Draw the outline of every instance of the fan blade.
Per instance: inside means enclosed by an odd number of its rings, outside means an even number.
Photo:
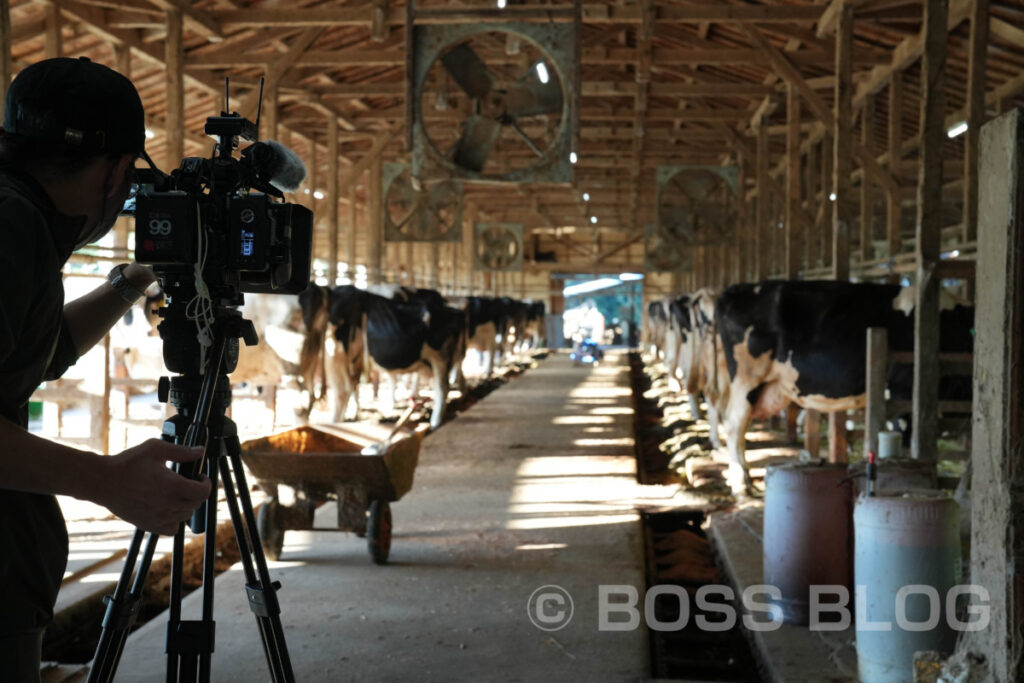
[[[475,99],[482,99],[491,89],[495,80],[487,68],[485,64],[468,44],[463,43],[443,55],[441,61],[445,68],[464,91],[471,97]]]
[[[475,172],[481,171],[491,150],[501,131],[501,123],[493,119],[475,114],[468,119],[463,133],[456,147],[453,161],[457,165]]]
[[[547,83],[541,83],[535,67],[531,67],[521,79],[507,88],[505,96],[505,112],[512,117],[525,117],[549,114],[561,114],[563,107],[562,86],[553,69],[549,70],[549,79]]]
[[[535,154],[540,157],[544,157],[544,152],[534,142],[518,125],[513,122],[511,125],[512,128]]]

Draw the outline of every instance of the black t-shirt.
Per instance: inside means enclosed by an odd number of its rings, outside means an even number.
[[[27,429],[29,397],[42,381],[58,378],[78,357],[64,323],[62,269],[71,253],[82,222],[59,214],[42,187],[30,177],[0,166],[0,418]],[[41,628],[49,622],[66,565],[68,542],[66,527],[56,497],[4,489],[4,474],[0,470],[0,634]],[[28,451],[17,456],[30,458],[34,455]]]

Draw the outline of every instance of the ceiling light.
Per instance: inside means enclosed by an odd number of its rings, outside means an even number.
[[[835,202],[837,198],[837,193],[833,192],[829,194],[829,201]]]
[[[542,84],[546,84],[550,81],[549,73],[546,66],[543,61],[537,63],[536,70],[538,78]]]
[[[595,216],[591,216],[590,218],[590,222],[593,224],[597,224],[598,220],[599,219]]]
[[[961,122],[956,124],[947,131],[947,136],[952,139],[962,134],[968,130],[968,124],[965,120]]]
[[[313,192],[313,197],[318,200],[323,199],[325,195],[324,195],[323,191],[317,190]]]
[[[504,9],[506,6],[506,0],[497,0],[497,7],[500,9]]]
[[[583,201],[587,202],[590,200],[590,196],[588,192],[584,192],[582,196],[583,200]]]
[[[569,159],[572,164],[576,164],[578,160],[578,156],[576,152],[570,152]]]
[[[151,139],[155,138],[155,133],[151,130],[147,128],[145,130],[145,138],[147,139]]]

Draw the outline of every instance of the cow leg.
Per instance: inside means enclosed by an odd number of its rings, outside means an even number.
[[[412,375],[409,388],[410,392],[410,400],[414,401],[419,393],[420,373],[415,371]]]
[[[433,377],[433,399],[434,403],[430,421],[430,426],[431,430],[437,429],[441,424],[445,412],[447,395],[449,388],[448,373],[442,362],[431,362],[432,373]]]
[[[718,449],[722,447],[719,431],[719,414],[718,410],[712,401],[706,397],[707,405],[707,417],[709,424],[709,437],[713,448]]]
[[[695,393],[688,393],[688,401],[691,413],[691,417],[695,420],[700,418],[701,414],[699,404],[699,402]],[[717,420],[717,414],[716,417]]]
[[[753,490],[753,484],[750,477],[745,457],[745,442],[746,432],[750,422],[752,407],[747,399],[748,391],[742,390],[731,390],[725,417],[726,437],[730,462],[727,480],[734,494],[742,495]]]
[[[496,350],[493,344],[488,347],[486,351],[482,352],[485,356],[484,377],[488,379],[491,377],[493,370]]]

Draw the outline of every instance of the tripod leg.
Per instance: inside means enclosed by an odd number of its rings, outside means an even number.
[[[209,498],[205,501],[205,518],[203,596],[202,620],[182,621],[181,616],[181,604],[183,596],[184,524],[180,525],[179,530],[174,539],[170,588],[169,616],[165,640],[165,649],[167,653],[167,683],[176,683],[183,681],[210,681],[210,659],[214,648],[215,626],[213,619],[214,574],[213,567],[216,551],[216,526],[217,486],[212,486]],[[217,481],[219,457],[206,458],[204,469],[211,481]]]
[[[101,635],[88,677],[88,683],[96,683],[112,681],[122,654],[127,637],[137,617],[141,603],[142,592],[158,539],[156,534],[150,533],[138,571],[132,579],[145,531],[138,529],[134,533],[126,556],[126,560],[113,595],[104,597],[107,608],[102,624]]]
[[[259,537],[237,444],[229,441],[228,446],[232,471],[237,482],[237,500],[234,486],[228,466],[223,468],[222,475],[226,498],[230,509],[246,581],[246,587],[250,608],[256,616],[265,653],[274,683],[294,683],[294,678],[280,617],[280,607],[275,593],[281,584],[271,581]]]

